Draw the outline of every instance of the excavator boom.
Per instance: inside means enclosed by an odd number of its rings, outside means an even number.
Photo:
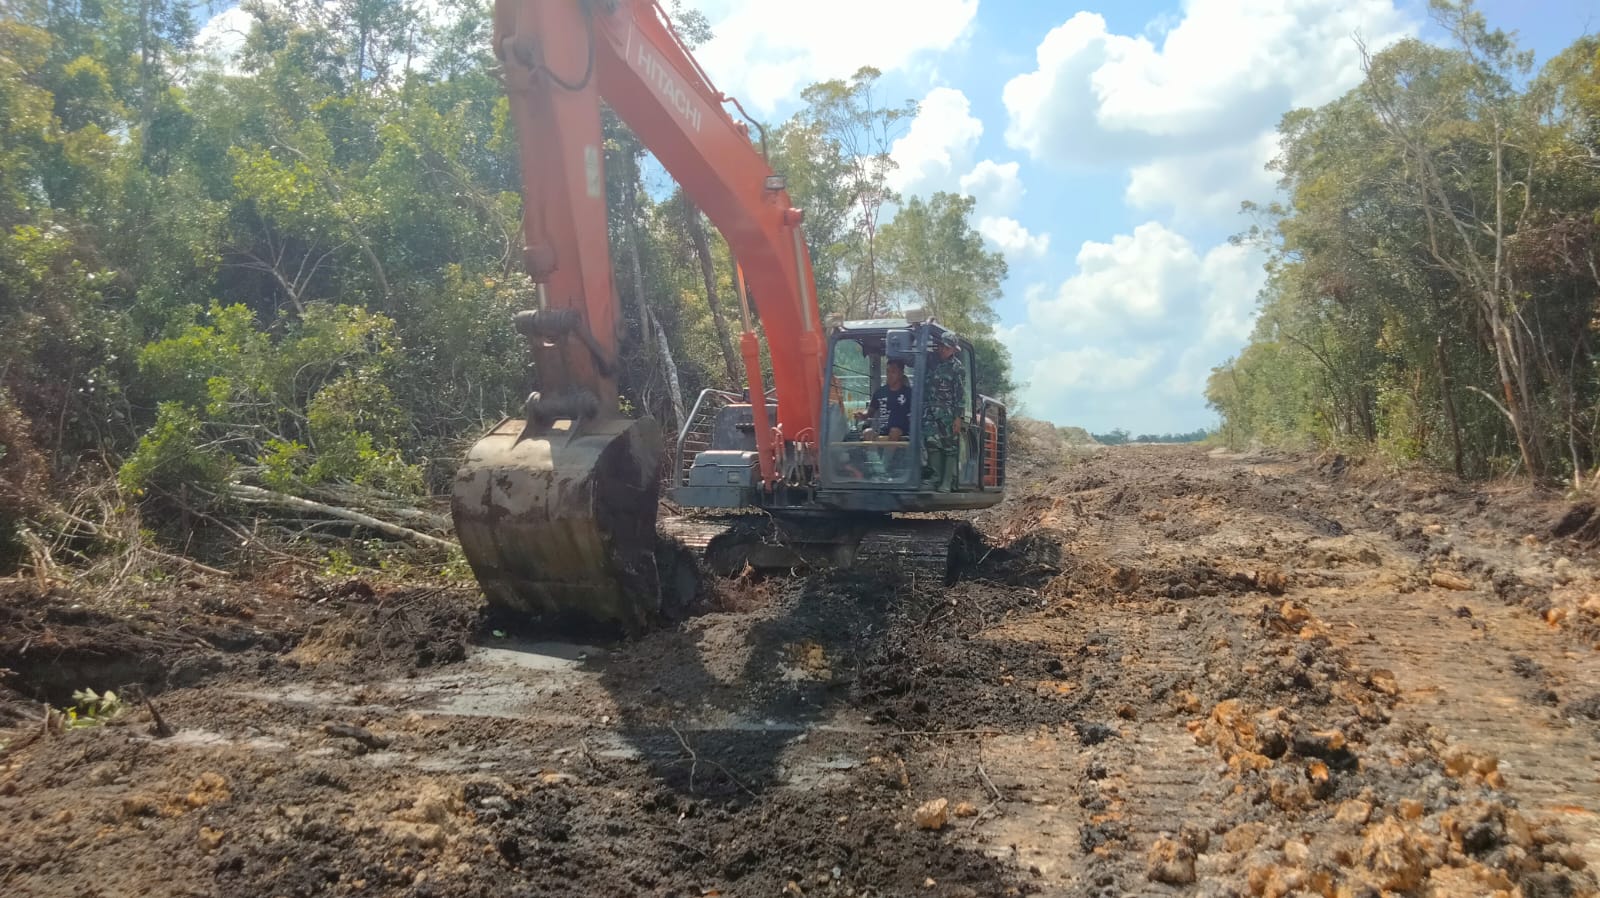
[[[789,439],[814,438],[819,417],[823,344],[810,261],[801,230],[802,213],[792,207],[783,183],[751,141],[748,130],[727,112],[726,102],[682,44],[656,0],[496,0],[494,45],[506,68],[505,80],[521,153],[528,269],[535,282],[546,283],[550,304],[582,311],[596,340],[614,356],[619,316],[608,243],[600,103],[604,99],[724,236],[748,283],[749,294],[767,332],[774,382],[790,401],[780,407],[778,424]],[[615,398],[615,380],[575,363],[549,375],[600,388]]]
[[[532,349],[540,390],[530,396],[522,419],[506,419],[473,447],[457,478],[452,505],[458,537],[492,604],[522,612],[639,628],[655,617],[660,596],[653,562],[662,437],[653,421],[624,419],[617,410],[620,315],[608,242],[601,101],[608,103],[723,234],[738,265],[744,328],[740,341],[752,397],[764,397],[759,344],[751,326],[751,304],[767,335],[774,382],[783,400],[769,421],[765,402],[753,403],[753,424],[764,487],[776,485],[781,447],[815,443],[821,414],[823,339],[800,211],[793,208],[783,184],[687,49],[655,0],[495,0],[493,49],[501,61],[522,163],[526,270],[538,286],[538,308],[518,314],[516,323]]]

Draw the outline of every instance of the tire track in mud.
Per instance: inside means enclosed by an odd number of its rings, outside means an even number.
[[[1170,603],[1098,598],[1061,611],[1065,617],[1082,623],[1054,628],[1064,645],[1076,645],[1085,662],[1077,673],[1080,695],[1058,740],[1035,739],[1032,746],[997,739],[994,754],[1014,749],[1024,758],[1053,746],[1061,761],[1042,776],[1035,770],[1023,793],[1031,796],[1051,786],[1066,798],[1043,804],[1007,804],[1004,817],[989,829],[1006,845],[1020,844],[1019,858],[1039,870],[1038,881],[1047,894],[1100,895],[1144,894],[1162,888],[1145,880],[1142,852],[1161,836],[1178,832],[1177,821],[1206,820],[1221,791],[1211,754],[1197,746],[1172,704],[1173,686],[1202,664],[1173,663],[1186,654],[1199,663],[1212,633],[1227,629],[1223,617],[1210,619],[1219,626],[1191,626]],[[1052,838],[1039,840],[1034,833],[1050,833]]]
[[[248,654],[226,680],[162,695],[162,711],[186,731],[155,742],[126,726],[71,733],[0,771],[0,810],[26,823],[0,835],[0,882],[24,895],[83,895],[86,885],[199,894],[395,895],[419,898],[589,894],[693,896],[1288,895],[1585,895],[1593,888],[1561,837],[1522,818],[1584,789],[1576,767],[1596,731],[1537,698],[1557,690],[1570,703],[1597,689],[1595,653],[1519,606],[1498,605],[1484,592],[1441,594],[1424,586],[1431,570],[1450,564],[1487,583],[1472,551],[1505,568],[1508,549],[1449,533],[1456,555],[1410,533],[1434,523],[1405,517],[1426,503],[1329,478],[1304,458],[1208,456],[1191,448],[1112,450],[1069,468],[1020,464],[1008,503],[979,517],[999,550],[974,579],[943,590],[916,588],[890,571],[860,571],[729,586],[743,598],[725,610],[602,652],[486,640],[466,662],[421,671],[347,665],[290,667],[281,653]],[[1445,738],[1502,761],[1504,789],[1473,768],[1454,772]],[[369,752],[325,733],[330,722],[365,726],[385,745]],[[919,828],[917,807],[937,798],[949,802],[943,826]],[[115,852],[61,850],[100,839]],[[1568,836],[1593,824],[1567,813]]]
[[[998,737],[990,754],[1053,761],[1013,764],[1006,772],[1024,784],[1029,801],[1006,803],[1000,818],[980,831],[1028,870],[1046,895],[1179,894],[1197,874],[1177,875],[1171,884],[1150,881],[1144,854],[1163,838],[1203,841],[1217,823],[1215,811],[1230,787],[1216,772],[1216,755],[1196,743],[1185,715],[1201,710],[1201,694],[1228,693],[1238,686],[1233,675],[1253,652],[1250,600],[1229,599],[1214,578],[1203,577],[1197,588],[1175,589],[1183,565],[1140,520],[1139,510],[1168,490],[1140,491],[1144,484],[1111,484],[1093,470],[1064,485],[1062,498],[1042,516],[1062,529],[1065,574],[1045,591],[1063,595],[1048,610],[1010,620],[984,636],[1045,644],[1074,659],[1071,703],[1059,736]],[[1174,592],[1197,601],[1183,602],[1159,597]]]
[[[1408,489],[1405,502],[1395,502],[1394,489],[1354,488],[1331,479],[1301,476],[1296,482],[1301,498],[1329,513],[1342,513],[1366,522],[1360,533],[1389,563],[1385,568],[1348,571],[1339,588],[1306,590],[1305,603],[1326,619],[1337,642],[1367,667],[1392,669],[1400,689],[1398,713],[1433,727],[1452,742],[1496,760],[1508,795],[1524,811],[1563,829],[1590,868],[1600,868],[1600,726],[1573,710],[1573,703],[1600,690],[1600,651],[1566,623],[1567,611],[1552,612],[1550,597],[1574,581],[1571,563],[1533,534],[1547,529],[1543,518],[1528,519],[1514,501],[1500,512],[1489,505],[1495,494],[1446,483]]]
[[[1087,697],[1073,711],[1113,722],[1113,737],[1066,754],[1051,776],[1078,777],[1082,799],[1076,814],[1014,806],[984,830],[1058,859],[1031,867],[1047,894],[1365,894],[1365,889],[1443,896],[1516,892],[1525,895],[1592,894],[1593,884],[1557,829],[1533,827],[1512,808],[1541,797],[1539,786],[1455,772],[1443,729],[1494,727],[1509,740],[1532,718],[1513,701],[1503,701],[1495,717],[1417,714],[1405,696],[1395,701],[1390,660],[1422,624],[1378,602],[1328,601],[1357,589],[1392,596],[1395,585],[1416,579],[1424,561],[1380,532],[1392,516],[1370,521],[1363,497],[1327,488],[1311,464],[1223,460],[1155,467],[1135,464],[1121,451],[1114,468],[1097,460],[1054,482],[1054,500],[1029,499],[1027,515],[1062,527],[1069,600],[1007,629],[1087,647],[1087,662],[1076,673]],[[1461,644],[1440,640],[1436,672],[1456,676],[1455,691],[1437,703],[1454,710],[1476,690]],[[1581,776],[1577,760],[1593,761],[1574,735],[1551,784]],[[1591,683],[1592,653],[1581,664],[1552,662],[1548,672],[1567,683]],[[1351,627],[1382,632],[1387,641],[1352,644],[1343,638]],[[1481,766],[1497,742],[1466,757]],[[1551,657],[1552,646],[1525,644],[1537,657]],[[1061,823],[1081,835],[1075,855]],[[1054,836],[1026,841],[1030,829]]]
[[[1409,594],[1375,593],[1325,603],[1310,599],[1353,653],[1371,666],[1387,666],[1396,675],[1405,714],[1440,728],[1456,742],[1497,759],[1509,791],[1526,811],[1563,823],[1591,866],[1600,868],[1600,745],[1593,725],[1570,720],[1542,701],[1536,679],[1557,668],[1568,681],[1600,685],[1600,667],[1592,651],[1567,654],[1558,635],[1523,611],[1455,593],[1421,590]]]

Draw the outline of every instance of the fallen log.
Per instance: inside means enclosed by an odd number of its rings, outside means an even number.
[[[350,522],[401,539],[442,549],[455,549],[459,546],[454,541],[437,537],[356,511],[322,503],[258,487],[235,483],[228,486],[227,491],[231,498],[245,503],[274,506],[286,509],[309,511]]]
[[[329,484],[320,484],[303,490],[303,498],[343,508],[355,508],[375,516],[379,515],[425,532],[448,532],[451,528],[450,516],[418,506],[416,499],[369,488]]]

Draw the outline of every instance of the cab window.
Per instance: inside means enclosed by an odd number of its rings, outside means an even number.
[[[873,388],[869,361],[860,342],[852,340],[842,340],[835,344],[833,356],[834,362],[828,382],[823,415],[824,440],[829,443],[859,439],[861,424],[865,419]]]
[[[834,481],[886,484],[901,483],[909,478],[911,468],[909,434],[900,434],[900,440],[890,440],[881,432],[872,404],[872,396],[884,383],[886,364],[881,339],[869,346],[858,340],[842,339],[834,343],[831,368],[828,373],[822,419],[823,458],[827,477]]]

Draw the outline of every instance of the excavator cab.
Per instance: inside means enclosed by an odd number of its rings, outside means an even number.
[[[948,332],[936,323],[894,319],[845,322],[830,335],[828,360],[829,384],[819,448],[820,465],[816,502],[823,507],[849,511],[936,511],[981,508],[995,504],[1002,496],[1005,455],[1005,407],[978,391],[987,373],[979,369],[971,342],[957,337],[961,350],[952,359],[963,368],[966,388],[955,411],[961,423],[954,490],[936,491],[928,481],[925,423],[926,391],[922,387],[938,360],[936,352]],[[891,362],[902,365],[911,398],[901,428],[891,428],[888,409],[874,409],[872,398],[886,383]],[[891,402],[904,398],[891,392]]]
[[[813,465],[803,455],[793,456],[779,489],[764,489],[760,481],[757,448],[753,433],[754,407],[742,397],[707,390],[679,434],[670,498],[685,508],[763,508],[775,512],[825,511],[872,514],[949,511],[990,507],[1004,496],[1007,425],[1004,404],[978,391],[988,372],[980,370],[970,341],[957,337],[961,350],[954,358],[964,367],[966,389],[956,416],[961,420],[955,489],[941,492],[927,482],[924,423],[925,392],[921,387],[938,361],[937,349],[949,331],[936,323],[912,319],[879,319],[845,322],[829,334],[823,406]],[[886,382],[890,363],[901,364],[910,394],[901,433],[892,433],[886,420],[874,420],[873,396]],[[784,397],[768,397],[769,417],[775,417]]]
[[[812,438],[785,442],[775,483],[763,483],[754,423],[760,410],[743,397],[707,390],[680,432],[668,492],[675,504],[700,515],[663,521],[662,531],[698,549],[711,571],[730,575],[746,569],[780,570],[813,565],[850,566],[872,559],[891,560],[903,570],[950,584],[972,560],[980,540],[970,524],[960,518],[925,514],[991,507],[1003,499],[1007,450],[1007,426],[1005,405],[978,390],[988,373],[980,368],[971,344],[934,322],[911,319],[848,321],[828,333],[820,422]],[[931,481],[924,417],[928,377],[939,360],[938,347],[953,337],[960,350],[954,357],[964,368],[966,389],[960,400],[955,483],[938,490]],[[908,409],[892,422],[871,404],[894,362],[903,367]],[[777,418],[785,397],[767,396],[767,419]],[[715,515],[715,511],[759,509],[763,514]]]

